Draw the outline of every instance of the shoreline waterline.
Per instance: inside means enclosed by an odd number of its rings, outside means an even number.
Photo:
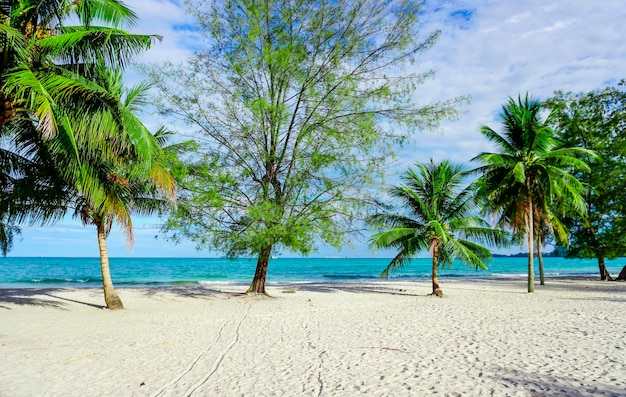
[[[144,287],[216,285],[244,285],[249,283],[254,273],[256,261],[251,259],[195,258],[110,258],[110,266],[114,284],[118,287]],[[415,259],[405,267],[390,275],[389,279],[381,279],[379,275],[389,262],[389,258],[278,258],[271,261],[266,285],[282,285],[292,283],[326,283],[429,280],[431,276],[431,263],[429,258]],[[22,258],[0,258],[0,288],[32,288],[55,287],[85,288],[101,286],[101,278],[98,258]],[[487,271],[477,271],[457,262],[449,269],[440,269],[439,276],[443,282],[458,279],[496,280],[501,279],[527,279],[527,258],[513,257],[499,257],[492,260]],[[547,279],[599,279],[596,260],[572,260],[561,258],[545,258],[545,274]],[[617,275],[626,260],[620,258],[613,261],[606,261],[611,274]],[[538,279],[538,268],[534,275]]]

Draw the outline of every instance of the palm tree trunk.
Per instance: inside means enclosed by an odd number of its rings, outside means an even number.
[[[97,232],[100,256],[100,262],[103,284],[105,302],[108,308],[113,310],[116,309],[123,309],[124,307],[122,302],[115,290],[112,281],[110,273],[108,253],[106,242],[106,235],[104,230],[104,226],[101,222],[97,224]]]
[[[439,286],[438,281],[437,271],[438,265],[438,242],[434,242],[432,250],[433,254],[432,261],[432,289],[433,291],[431,295],[441,297],[443,296],[443,293]]]
[[[540,281],[540,285],[545,285],[544,272],[544,266],[542,252],[541,242],[539,236],[537,239],[537,256],[539,265]]]
[[[532,200],[529,182],[527,180],[528,198],[528,206],[526,220],[526,231],[528,250],[528,292],[533,294],[534,290],[534,257],[533,259],[534,249],[533,245],[534,237],[534,228],[533,209]]]
[[[266,290],[266,279],[272,247],[272,244],[262,248],[260,252],[258,257],[256,269],[254,277],[246,293],[252,293],[263,294],[267,295]]]
[[[605,264],[605,259],[603,255],[597,255],[598,264],[600,273],[601,280],[606,281],[611,281],[613,280],[608,271]]]

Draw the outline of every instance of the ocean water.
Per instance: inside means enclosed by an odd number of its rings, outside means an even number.
[[[110,258],[110,265],[113,282],[117,286],[200,285],[225,284],[248,284],[254,275],[256,259],[188,258]],[[0,288],[47,287],[99,287],[101,283],[99,258],[31,257],[0,257]],[[307,282],[340,282],[378,280],[380,273],[391,259],[377,258],[277,258],[270,261],[267,284],[277,284]],[[477,271],[461,263],[454,263],[452,268],[440,270],[439,275],[442,279],[451,278],[525,278],[527,274],[527,258],[509,258],[493,258],[487,271]],[[559,258],[544,258],[544,265],[546,277],[598,277],[597,261]],[[389,280],[414,280],[430,278],[431,260],[425,258],[414,260],[398,271],[390,275]],[[624,258],[606,262],[611,275],[617,275],[626,262]]]

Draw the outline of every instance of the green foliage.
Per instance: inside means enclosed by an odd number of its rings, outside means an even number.
[[[484,260],[491,258],[491,252],[480,244],[495,246],[507,245],[508,234],[502,230],[490,228],[486,222],[475,215],[478,209],[472,186],[463,183],[468,173],[462,166],[452,164],[447,161],[435,164],[431,159],[430,163],[416,165],[417,170],[410,168],[402,178],[403,184],[392,189],[391,195],[396,201],[397,212],[378,214],[370,217],[370,223],[388,230],[377,233],[372,237],[371,244],[374,249],[387,248],[397,248],[398,252],[380,276],[387,277],[389,273],[403,266],[418,253],[429,250],[437,255],[434,259],[440,267],[451,266],[454,260],[458,259],[475,269],[487,269]]]
[[[150,47],[157,36],[132,35],[118,28],[134,25],[137,16],[121,2],[116,0],[17,0],[11,2],[12,13],[10,18],[0,17],[0,177],[5,183],[0,194],[0,215],[8,220],[8,224],[29,222],[39,224],[55,222],[71,206],[77,195],[90,202],[106,202],[107,167],[117,167],[123,163],[133,163],[144,172],[153,169],[152,158],[157,149],[153,138],[128,107],[121,101],[121,74],[111,69],[124,67],[134,55]],[[80,26],[69,26],[69,22],[77,22]],[[107,164],[103,171],[98,168]]]
[[[393,153],[393,145],[418,129],[432,127],[441,119],[455,114],[453,106],[464,98],[416,107],[414,100],[415,87],[431,74],[408,72],[404,68],[435,43],[439,32],[423,36],[418,33],[420,1],[283,1],[232,0],[228,1],[193,1],[187,2],[208,39],[209,46],[183,66],[167,64],[148,72],[161,92],[163,114],[183,120],[194,132],[200,149],[179,184],[181,191],[178,210],[165,227],[173,238],[190,237],[201,248],[214,248],[232,256],[257,254],[269,248],[309,254],[320,241],[339,247],[356,219],[363,219],[373,200],[370,188],[382,178],[384,161]]]
[[[567,248],[568,257],[593,258],[613,258],[626,255],[626,199],[624,193],[626,189],[626,93],[622,87],[609,87],[602,90],[597,90],[586,93],[556,92],[554,97],[546,101],[546,105],[553,110],[555,117],[551,120],[559,138],[566,144],[579,146],[595,151],[600,157],[586,157],[591,169],[590,173],[571,172],[579,179],[591,187],[585,197],[587,205],[587,218],[567,217],[565,221],[571,234],[570,244]]]

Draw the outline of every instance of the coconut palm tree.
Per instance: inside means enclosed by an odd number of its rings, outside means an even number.
[[[169,157],[164,156],[162,148],[167,142],[167,136],[162,129],[152,136],[135,115],[146,102],[149,85],[142,84],[128,89],[123,88],[121,73],[114,71],[105,76],[107,80],[100,83],[114,96],[119,97],[121,104],[125,107],[120,112],[124,117],[124,126],[128,130],[128,134],[117,139],[141,137],[151,149],[152,157],[148,160],[134,152],[123,153],[123,161],[112,161],[105,156],[90,157],[88,149],[77,158],[84,160],[81,164],[77,164],[72,156],[68,158],[68,166],[83,170],[78,174],[82,178],[74,182],[73,198],[74,216],[80,218],[84,225],[92,225],[96,226],[105,301],[108,309],[123,309],[123,304],[114,288],[110,272],[106,240],[114,223],[118,224],[126,235],[129,246],[133,245],[132,215],[149,215],[167,208],[175,199],[175,187],[174,180],[163,164],[171,161]],[[94,195],[81,189],[88,185],[100,194]],[[112,118],[108,118],[112,129],[116,128]]]
[[[99,202],[95,202],[79,195],[76,200],[74,216],[80,218],[83,224],[96,226],[98,244],[105,302],[109,309],[123,309],[123,304],[113,285],[109,264],[108,250],[106,240],[114,223],[118,223],[126,236],[128,244],[132,248],[134,240],[133,235],[132,215],[149,215],[167,208],[173,201],[175,196],[174,183],[168,172],[160,165],[155,162],[149,175],[139,176],[131,167],[107,167],[103,164],[99,171],[106,175],[107,182],[104,187],[105,199]]]
[[[583,193],[585,186],[570,173],[571,169],[589,171],[589,166],[580,157],[594,155],[591,151],[581,148],[566,148],[561,146],[553,131],[541,117],[541,102],[529,98],[528,93],[523,100],[519,97],[517,101],[511,98],[503,108],[502,121],[504,133],[500,135],[488,126],[481,127],[481,133],[498,147],[499,153],[481,153],[473,159],[483,164],[476,171],[481,175],[476,183],[478,195],[482,198],[486,208],[499,216],[499,225],[512,227],[514,234],[524,235],[528,250],[528,292],[534,292],[534,272],[533,259],[534,243],[537,236],[535,229],[538,215],[543,221],[550,221],[547,217],[552,209],[550,205],[558,200],[569,203],[572,209],[581,214],[585,212]]]
[[[416,165],[417,169],[409,169],[402,179],[404,184],[393,188],[390,195],[401,204],[400,213],[376,214],[369,220],[387,229],[374,235],[370,241],[374,249],[385,248],[397,248],[398,253],[382,273],[380,277],[387,277],[389,273],[403,266],[419,252],[430,251],[432,255],[432,295],[442,296],[443,294],[438,282],[437,271],[440,266],[451,266],[455,258],[477,269],[487,269],[484,260],[491,257],[490,250],[479,244],[502,245],[508,241],[508,234],[502,230],[490,228],[487,222],[475,215],[478,211],[472,187],[464,184],[464,179],[468,173],[462,166],[450,164],[447,160],[436,164],[432,160],[428,163]]]
[[[89,167],[83,167],[88,161],[78,158],[79,154],[89,157],[104,156],[113,161],[119,161],[124,153],[136,153],[149,163],[152,155],[148,142],[141,134],[119,139],[135,129],[125,126],[124,108],[107,89],[93,81],[107,68],[125,66],[134,55],[149,48],[157,36],[133,35],[120,29],[136,24],[136,15],[119,0],[4,0],[0,12],[0,136],[11,145],[0,145],[0,179],[11,180],[0,193],[0,218],[5,226],[14,225],[15,219],[41,223],[52,222],[65,212],[64,200],[55,200],[54,204],[61,205],[56,211],[50,210],[52,202],[48,198],[63,191],[49,184],[50,178],[88,182],[79,189],[85,194],[96,196],[101,193],[92,179],[81,177]],[[39,195],[28,189],[16,189],[19,184],[23,187],[38,186]],[[82,167],[68,167],[65,161],[69,156],[76,159],[73,164]],[[42,175],[46,176],[33,185],[32,175]],[[68,21],[78,22],[78,26],[68,26]],[[110,129],[112,119],[116,128]]]

